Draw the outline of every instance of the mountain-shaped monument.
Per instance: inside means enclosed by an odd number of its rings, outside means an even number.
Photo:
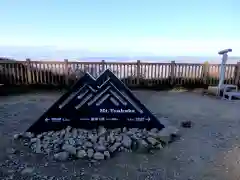
[[[131,92],[127,86],[108,69],[107,69],[96,79],[87,73],[81,78],[78,81],[68,92],[61,97],[26,131],[36,133],[38,133],[55,130],[59,130],[69,126],[76,128],[92,129],[101,126],[108,128],[121,128],[125,127],[130,128],[144,128],[149,129],[154,128],[161,129],[165,127]]]

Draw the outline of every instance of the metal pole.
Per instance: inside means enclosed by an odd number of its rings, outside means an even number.
[[[223,50],[218,52],[219,55],[222,55],[222,60],[220,68],[219,78],[219,82],[218,87],[217,96],[221,95],[220,94],[220,91],[222,86],[224,83],[225,75],[225,71],[226,63],[228,59],[228,52],[232,52],[232,49],[225,49]]]

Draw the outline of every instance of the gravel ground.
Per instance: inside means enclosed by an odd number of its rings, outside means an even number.
[[[146,179],[163,180],[226,180],[235,180],[240,179],[239,163],[240,161],[240,120],[239,112],[240,108],[240,102],[232,102],[224,101],[195,93],[183,92],[164,92],[142,91],[133,91],[147,107],[158,116],[162,115],[169,117],[169,123],[176,126],[180,125],[181,121],[185,121],[189,120],[193,122],[192,128],[188,129],[180,129],[182,138],[162,149],[151,154],[125,153],[120,153],[114,158],[104,161],[93,163],[89,163],[83,160],[67,162],[57,162],[42,155],[35,155],[31,153],[29,149],[10,140],[13,134],[26,130],[60,95],[59,93],[50,93],[28,94],[4,97],[0,97],[0,179],[46,179],[50,180],[61,179],[71,180],[78,179],[82,179],[86,180],[91,179],[127,179],[132,180],[137,179],[142,180]]]

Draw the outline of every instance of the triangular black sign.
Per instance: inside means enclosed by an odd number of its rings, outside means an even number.
[[[88,72],[72,87],[70,91],[65,94],[47,111],[27,130],[28,132],[39,133],[54,130],[59,130],[67,126],[71,126],[77,128],[82,128],[89,129],[96,128],[100,126],[103,126],[107,128],[121,128],[125,127],[130,128],[144,128],[148,129],[155,128],[160,129],[164,128],[164,125],[160,123],[158,119],[134,96],[121,80],[119,80],[108,68],[95,80]]]

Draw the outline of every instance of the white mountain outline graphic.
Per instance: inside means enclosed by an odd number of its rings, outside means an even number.
[[[71,101],[76,95],[80,93],[81,93],[80,96],[79,94],[78,97],[80,99],[89,92],[96,92],[96,90],[95,90],[90,86],[86,84],[84,86],[75,92],[73,92],[73,93],[69,95],[69,97],[65,100],[58,106],[59,108],[60,109],[61,109]],[[82,91],[84,91],[82,94],[81,92]]]
[[[69,95],[69,97],[60,104],[59,107],[61,109],[69,102],[76,96],[74,95],[76,95],[81,92],[81,91],[87,87],[88,87],[90,91],[95,92],[96,92],[98,91],[94,89],[94,88],[87,84],[86,83],[83,87]],[[78,96],[78,99],[80,99],[89,92],[87,91]],[[109,76],[108,78],[101,86],[97,86],[99,89],[106,83],[110,80]],[[89,76],[93,79],[95,78],[90,74],[88,73]]]
[[[76,92],[71,95],[71,99],[69,98],[68,98],[60,105],[59,106],[60,109],[64,108],[64,106],[68,104],[70,101],[74,99],[73,95],[77,95],[78,92],[79,96],[78,94],[77,99],[81,99],[81,101],[77,106],[76,104],[75,108],[78,109],[82,106],[89,100],[93,97],[93,93],[95,93],[98,91],[94,89],[94,88],[89,85],[85,85]],[[112,87],[108,86],[105,90],[100,93],[102,94],[98,94],[97,93],[98,97],[94,96],[94,102],[100,98],[106,91]],[[111,97],[110,96],[110,100],[114,105],[119,106],[119,104],[115,98]],[[97,87],[100,88],[110,80],[108,79],[100,86]],[[120,102],[124,105],[125,105],[126,107],[127,103],[121,99]],[[103,101],[100,103],[99,104],[100,99],[97,103],[97,107],[98,106],[103,103]],[[112,94],[113,91],[111,90],[111,94],[108,95],[116,96],[114,95],[116,94]],[[104,100],[105,102],[105,99],[107,99],[106,97]],[[87,104],[89,105],[93,104],[91,103],[92,104]],[[81,92],[82,91],[84,92]],[[89,93],[91,94],[88,94]]]
[[[98,90],[95,89],[90,85],[85,84],[85,85],[76,92],[70,95],[71,99],[69,98],[68,98],[60,105],[59,106],[60,109],[64,108],[68,103],[76,98],[75,96],[78,95],[77,98],[82,100],[78,103],[80,104],[75,105],[75,109],[79,109],[80,108],[86,103],[90,106],[94,103],[96,103],[96,106],[100,106],[103,102],[109,99],[115,106],[119,106],[119,102],[120,103],[124,106],[127,106],[127,104],[131,104],[132,108],[133,106],[135,110],[142,114],[143,112],[125,93],[123,96],[123,93],[117,89],[111,81],[109,77],[108,76],[107,80],[102,83],[101,86],[97,86],[98,88]],[[100,89],[104,86],[108,83],[109,85],[104,90]],[[109,93],[105,96],[103,95],[108,92]],[[94,95],[95,93],[95,97]]]
[[[127,104],[131,104],[134,108],[137,111],[142,114],[143,112],[136,104],[132,102],[132,101],[126,94],[124,95],[114,86],[109,77],[101,86],[98,86],[98,88],[100,88],[104,85],[108,83],[109,83],[109,86],[102,91],[98,91],[97,95],[96,93],[93,99],[89,100],[91,98],[87,98],[87,101],[85,98],[81,101],[79,105],[75,106],[76,109],[78,109],[83,105],[86,103],[90,106],[94,103],[97,102],[97,103],[95,104],[98,106],[108,99],[110,96],[111,95],[107,95],[107,96],[100,104],[98,101],[99,97],[100,98],[107,92],[113,96],[112,99],[110,97],[110,101],[119,101],[122,105],[126,106]],[[81,102],[84,101],[84,103]]]

